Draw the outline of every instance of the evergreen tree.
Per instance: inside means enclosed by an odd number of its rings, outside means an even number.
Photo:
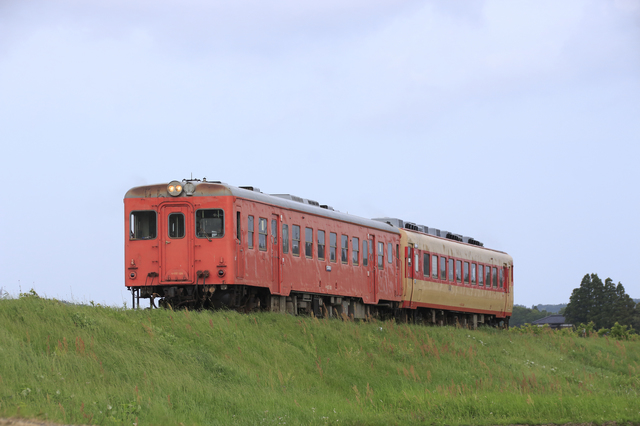
[[[630,325],[637,326],[640,322],[640,315],[637,307],[633,300],[627,295],[621,283],[616,286],[609,277],[603,283],[597,274],[587,274],[583,278],[579,288],[573,290],[569,303],[564,312],[566,322],[576,324],[594,322],[596,329],[613,327],[616,322],[622,325]]]

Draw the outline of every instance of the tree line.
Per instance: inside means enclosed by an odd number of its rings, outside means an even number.
[[[586,274],[582,280],[580,286],[573,290],[570,301],[559,313],[565,316],[565,323],[577,326],[581,324],[596,330],[603,330],[612,329],[616,324],[638,330],[640,329],[640,303],[636,303],[625,291],[624,287],[621,283],[615,284],[611,278],[607,278],[604,282],[595,274]],[[550,307],[555,305],[535,305],[530,309],[520,305],[514,305],[510,322],[510,326],[521,326],[546,317],[554,313],[540,308]]]
[[[630,326],[636,329],[640,329],[640,308],[630,296],[626,294],[624,287],[620,282],[616,285],[610,277],[603,282],[596,274],[586,274],[579,287],[573,290],[569,303],[564,311],[565,321],[574,325],[594,322],[594,329],[610,329],[617,323],[621,325]]]

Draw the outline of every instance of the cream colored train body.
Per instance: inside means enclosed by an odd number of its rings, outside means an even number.
[[[400,257],[402,264],[403,306],[426,322],[445,324],[456,323],[475,326],[479,323],[495,325],[503,324],[507,325],[513,309],[513,258],[506,253],[406,229],[401,229]]]

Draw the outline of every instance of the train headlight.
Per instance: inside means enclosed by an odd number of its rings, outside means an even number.
[[[167,188],[170,195],[176,197],[174,196],[178,196],[182,193],[183,189],[182,183],[177,181],[173,181],[171,182],[170,182]]]

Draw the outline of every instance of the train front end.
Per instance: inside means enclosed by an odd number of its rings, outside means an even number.
[[[214,304],[216,289],[225,287],[233,277],[235,246],[232,217],[233,197],[226,185],[215,182],[185,180],[133,188],[127,192],[124,199],[125,215],[125,286],[131,290],[134,308],[140,304],[140,299],[150,299],[150,306],[158,305],[177,307],[208,307]]]

